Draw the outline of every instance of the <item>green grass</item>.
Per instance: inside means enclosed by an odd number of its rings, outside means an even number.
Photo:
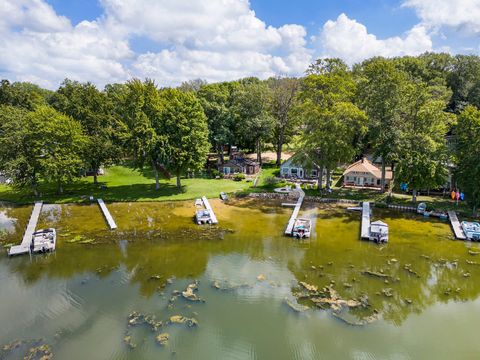
[[[230,180],[198,178],[182,178],[182,190],[177,189],[175,177],[169,180],[164,179],[160,181],[161,186],[160,190],[155,190],[155,181],[151,170],[140,171],[124,166],[114,166],[107,169],[105,175],[98,177],[99,185],[93,184],[93,177],[84,178],[76,183],[65,186],[63,194],[58,194],[55,186],[47,184],[40,185],[41,199],[49,203],[73,203],[85,201],[90,196],[112,202],[123,201],[165,201],[194,199],[202,196],[213,197],[218,197],[220,192],[231,193],[248,189],[252,184],[244,181],[238,182]],[[0,200],[21,203],[30,203],[37,200],[29,190],[17,190],[5,185],[0,185]]]

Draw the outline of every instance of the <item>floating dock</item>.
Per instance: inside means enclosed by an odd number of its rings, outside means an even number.
[[[30,218],[23,237],[21,245],[12,246],[9,250],[8,255],[10,256],[24,254],[30,252],[30,246],[32,242],[32,236],[35,231],[41,211],[43,206],[43,201],[38,201],[40,202],[35,202]]]
[[[117,226],[106,205],[102,199],[97,199],[97,201],[108,224],[111,230],[112,229],[113,230],[117,228]]]
[[[362,210],[361,231],[361,239],[365,239],[369,240],[370,238],[370,224],[371,222],[370,217],[371,213],[370,208],[370,203],[368,202],[363,202],[362,205]]]
[[[202,199],[204,206],[210,212],[210,216],[212,224],[218,224],[218,221],[214,212],[211,206],[208,201],[208,199],[204,196],[203,195]]]
[[[299,213],[302,204],[304,199],[305,195],[304,191],[301,189],[300,185],[296,184],[296,189],[300,194],[292,214],[288,223],[285,231],[285,235],[292,235],[294,225]]]
[[[466,240],[467,238],[463,231],[455,211],[448,211],[448,216],[453,230],[456,238],[462,240]]]

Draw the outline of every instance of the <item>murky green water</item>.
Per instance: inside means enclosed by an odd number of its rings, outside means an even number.
[[[453,241],[448,224],[420,218],[415,215],[398,214],[375,210],[374,215],[390,224],[390,244],[381,246],[359,240],[360,215],[336,208],[306,207],[301,214],[314,220],[315,230],[310,241],[301,243],[281,236],[292,209],[282,209],[279,204],[245,200],[225,204],[214,200],[212,204],[220,222],[219,227],[199,227],[193,223],[194,202],[162,203],[122,203],[108,205],[120,230],[109,231],[97,205],[48,205],[44,207],[39,227],[55,227],[59,235],[56,253],[44,256],[8,258],[0,255],[0,345],[20,339],[28,342],[12,352],[0,350],[0,358],[15,359],[23,357],[31,346],[48,343],[57,359],[413,359],[475,359],[480,357],[479,330],[480,312],[480,257],[478,244]],[[331,310],[314,309],[308,300],[299,300],[312,308],[299,314],[286,305],[285,298],[295,303],[300,281],[321,287],[332,285],[343,299],[351,299],[368,295],[370,307],[359,311],[347,312],[344,318],[357,320],[374,312],[379,314],[379,320],[364,326],[351,326],[334,316]],[[0,237],[4,244],[19,242],[31,209],[27,207],[2,207],[0,211]],[[154,316],[165,324],[155,332],[146,324],[128,326],[128,316],[133,311]],[[175,289],[182,291],[195,280],[199,281],[197,295],[206,302],[192,302],[174,294]],[[172,314],[198,319],[198,327],[167,323]],[[156,335],[165,332],[169,334],[168,346],[162,347],[156,343]],[[387,275],[386,279],[362,274],[366,270]],[[123,341],[126,335],[136,347],[132,349]]]

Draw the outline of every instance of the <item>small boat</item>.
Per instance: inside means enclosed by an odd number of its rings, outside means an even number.
[[[44,253],[51,252],[55,251],[56,245],[56,230],[52,228],[45,229],[39,230],[33,233],[32,237],[32,241],[30,247],[30,251],[33,253]]]
[[[475,241],[480,241],[480,224],[477,222],[472,222],[462,221],[461,224],[462,229],[464,233],[468,240]]]
[[[202,199],[196,199],[195,201],[195,205],[196,207],[203,206],[203,202]]]
[[[424,214],[426,211],[427,206],[426,203],[423,202],[419,204],[417,208],[417,213],[422,214]]]
[[[225,192],[221,192],[220,195],[221,200],[225,201],[228,200],[228,196]]]
[[[360,211],[360,212],[362,211],[362,207],[347,207],[347,210],[352,211]]]
[[[385,223],[381,221],[375,221],[370,224],[370,229],[369,238],[371,241],[375,241],[377,243],[387,243],[388,241],[388,235],[389,231],[388,224]]]
[[[197,210],[196,212],[195,219],[198,225],[205,224],[210,224],[212,223],[210,211],[206,209],[201,209],[203,210]]]
[[[295,222],[292,232],[292,236],[297,238],[300,239],[304,238],[308,238],[310,237],[311,229],[311,220],[302,218],[298,218]]]

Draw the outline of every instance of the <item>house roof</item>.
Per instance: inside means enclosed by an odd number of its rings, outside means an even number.
[[[344,171],[343,175],[345,175],[351,172],[369,173],[376,177],[377,178],[381,178],[381,170],[366,158],[362,158],[362,159],[348,166],[346,170]],[[387,170],[385,175],[386,179],[392,179],[392,172]]]
[[[229,160],[224,164],[221,166],[229,165],[233,165],[241,167],[246,166],[248,165],[253,166],[259,165],[259,163],[250,159],[246,158],[234,158],[236,159],[231,159]]]

